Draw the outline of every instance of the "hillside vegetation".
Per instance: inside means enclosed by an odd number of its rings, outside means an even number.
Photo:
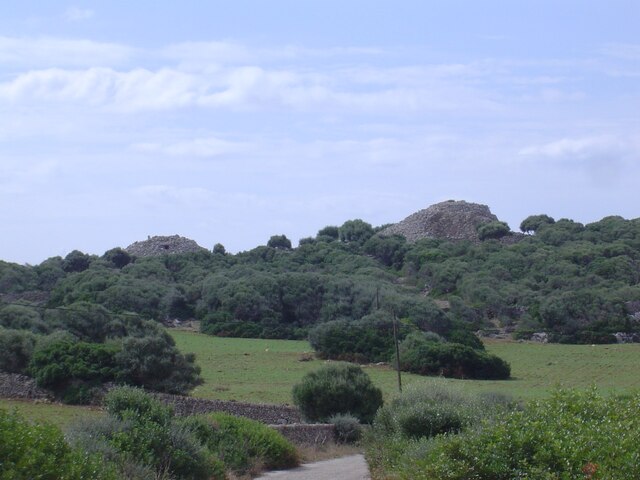
[[[400,368],[418,373],[466,378],[508,378],[509,365],[485,350],[472,332],[499,328],[525,339],[535,332],[545,332],[550,341],[569,343],[607,343],[640,339],[640,221],[611,217],[586,225],[564,219],[557,221],[543,214],[525,218],[520,228],[527,235],[510,233],[503,222],[486,220],[475,225],[477,235],[468,239],[422,238],[409,243],[403,235],[386,236],[362,220],[349,220],[339,227],[326,226],[315,237],[303,238],[295,249],[284,235],[273,235],[265,245],[232,256],[218,243],[211,252],[200,248],[193,252],[137,257],[118,247],[99,257],[77,251],[29,267],[0,261],[0,344],[8,353],[0,365],[1,370],[30,374],[63,397],[76,401],[86,399],[88,387],[108,380],[171,392],[186,392],[201,381],[193,357],[180,354],[170,338],[155,326],[157,322],[198,319],[204,334],[271,339],[310,339],[320,357],[368,362],[392,360],[393,319],[397,319],[403,357]],[[155,355],[154,369],[139,356]],[[78,369],[70,358],[80,359],[89,367]]]

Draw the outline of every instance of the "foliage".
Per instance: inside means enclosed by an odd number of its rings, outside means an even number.
[[[553,224],[555,221],[553,218],[545,214],[539,215],[532,215],[523,220],[520,225],[520,230],[525,233],[534,233],[544,226]]]
[[[29,330],[34,333],[47,333],[50,329],[43,320],[38,310],[26,305],[8,305],[0,309],[0,325],[10,329]]]
[[[10,413],[0,408],[0,480],[25,480],[30,479],[55,480],[59,479],[78,480],[109,480],[118,478],[115,473],[113,468],[102,461],[99,456],[86,454],[78,448],[72,448],[67,444],[61,431],[56,427],[46,424],[33,424],[27,421],[14,412]]]
[[[339,413],[350,414],[358,418],[362,423],[370,423],[373,419],[376,411],[382,404],[382,393],[380,389],[374,386],[367,374],[359,366],[343,363],[326,366],[305,376],[300,383],[294,385],[292,393],[294,402],[309,421],[326,421],[332,416]]]
[[[421,457],[432,438],[439,436],[448,437],[476,426],[486,418],[495,418],[513,406],[503,397],[473,394],[458,386],[446,383],[441,379],[433,379],[412,385],[390,403],[381,408],[377,414],[371,430],[365,437],[366,456],[373,472],[380,472],[380,476],[397,473],[409,462]],[[400,478],[426,478],[419,476],[413,477],[409,476]]]
[[[414,333],[406,338],[400,345],[400,366],[401,370],[424,375],[437,375],[456,378],[489,379],[508,379],[510,375],[510,367],[508,363],[496,356],[480,350],[474,349],[468,346],[456,343],[435,342],[421,333]]]
[[[119,382],[144,387],[148,389],[167,393],[184,394],[203,381],[200,377],[200,369],[195,362],[195,357],[192,353],[184,355],[180,353],[171,337],[166,332],[158,335],[139,337],[128,337],[123,340],[121,349],[116,353],[115,358],[118,368],[116,378]]]
[[[100,452],[118,466],[122,475],[133,470],[137,475],[127,474],[126,478],[144,477],[145,471],[152,470],[157,475],[163,476],[167,473],[177,479],[203,480],[213,478],[224,479],[223,466],[198,440],[194,434],[174,419],[172,410],[142,391],[128,387],[122,387],[110,391],[105,398],[105,403],[109,417],[80,422],[72,429],[71,436],[76,444],[83,445],[90,451]]]
[[[445,436],[434,442],[422,458],[415,457],[405,463],[401,475],[406,478],[477,479],[505,480],[515,478],[565,478],[570,479],[595,478],[637,478],[640,474],[637,447],[640,437],[640,423],[636,414],[640,404],[640,396],[604,397],[593,389],[584,392],[574,391],[558,391],[549,399],[532,402],[522,410],[514,410],[509,415],[496,419],[462,435]]]
[[[339,443],[345,443],[352,444],[357,442],[362,438],[363,428],[358,418],[349,414],[338,414],[331,416],[328,420],[329,423],[333,424],[335,428],[336,438]]]
[[[25,374],[28,366],[36,343],[36,336],[27,331],[19,330],[13,330],[0,328],[0,352],[3,352],[0,356],[0,372]]]
[[[267,244],[268,247],[285,250],[290,250],[292,247],[291,241],[284,235],[275,235],[271,236]]]
[[[61,340],[37,349],[32,356],[29,366],[29,371],[40,387],[51,389],[68,403],[88,403],[91,399],[90,387],[113,380],[117,374],[116,355],[118,347],[112,344],[99,344]]]
[[[353,242],[361,245],[365,243],[374,233],[372,226],[360,219],[356,219],[354,220],[349,220],[343,223],[343,225],[339,227],[339,239],[343,242]]]
[[[497,221],[491,221],[493,222],[484,223],[478,226],[477,230],[480,240],[493,239],[498,239],[510,233],[510,227],[505,222]]]
[[[290,468],[297,465],[299,460],[295,448],[276,431],[259,422],[223,413],[191,416],[181,420],[180,424],[193,433],[200,443],[217,456],[225,465],[229,469],[238,474],[243,474],[262,466],[271,469]]]

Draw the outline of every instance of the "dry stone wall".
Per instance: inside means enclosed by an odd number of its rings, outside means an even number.
[[[202,399],[177,395],[161,394],[154,394],[154,396],[164,403],[173,406],[176,415],[183,416],[202,413],[217,412],[223,412],[252,419],[267,424],[294,424],[302,422],[300,413],[298,409],[284,405],[256,404],[240,402]]]
[[[293,424],[289,425],[270,425],[291,442],[297,445],[323,445],[330,442],[336,442],[335,426],[332,424]]]
[[[23,375],[6,373],[0,373],[0,398],[28,399],[33,400],[52,400],[52,397],[50,393],[38,387],[34,379]]]

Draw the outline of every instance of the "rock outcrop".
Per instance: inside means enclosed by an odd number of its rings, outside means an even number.
[[[196,252],[206,251],[206,249],[200,246],[193,240],[177,235],[171,236],[153,236],[144,241],[138,241],[128,246],[125,250],[131,255],[139,257],[157,256],[171,254],[191,253]]]
[[[480,241],[477,231],[478,225],[499,220],[496,216],[492,214],[488,206],[464,201],[450,200],[436,204],[412,214],[400,222],[390,226],[382,231],[379,235],[391,235],[398,234],[404,236],[409,243],[426,238],[432,238],[452,240],[466,240],[474,242]]]

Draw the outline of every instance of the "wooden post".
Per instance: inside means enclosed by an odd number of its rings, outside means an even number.
[[[393,329],[394,339],[396,354],[396,367],[398,380],[398,384],[399,392],[402,393],[402,387],[400,367],[400,361],[399,346],[397,332],[397,318],[394,310],[393,315]]]

